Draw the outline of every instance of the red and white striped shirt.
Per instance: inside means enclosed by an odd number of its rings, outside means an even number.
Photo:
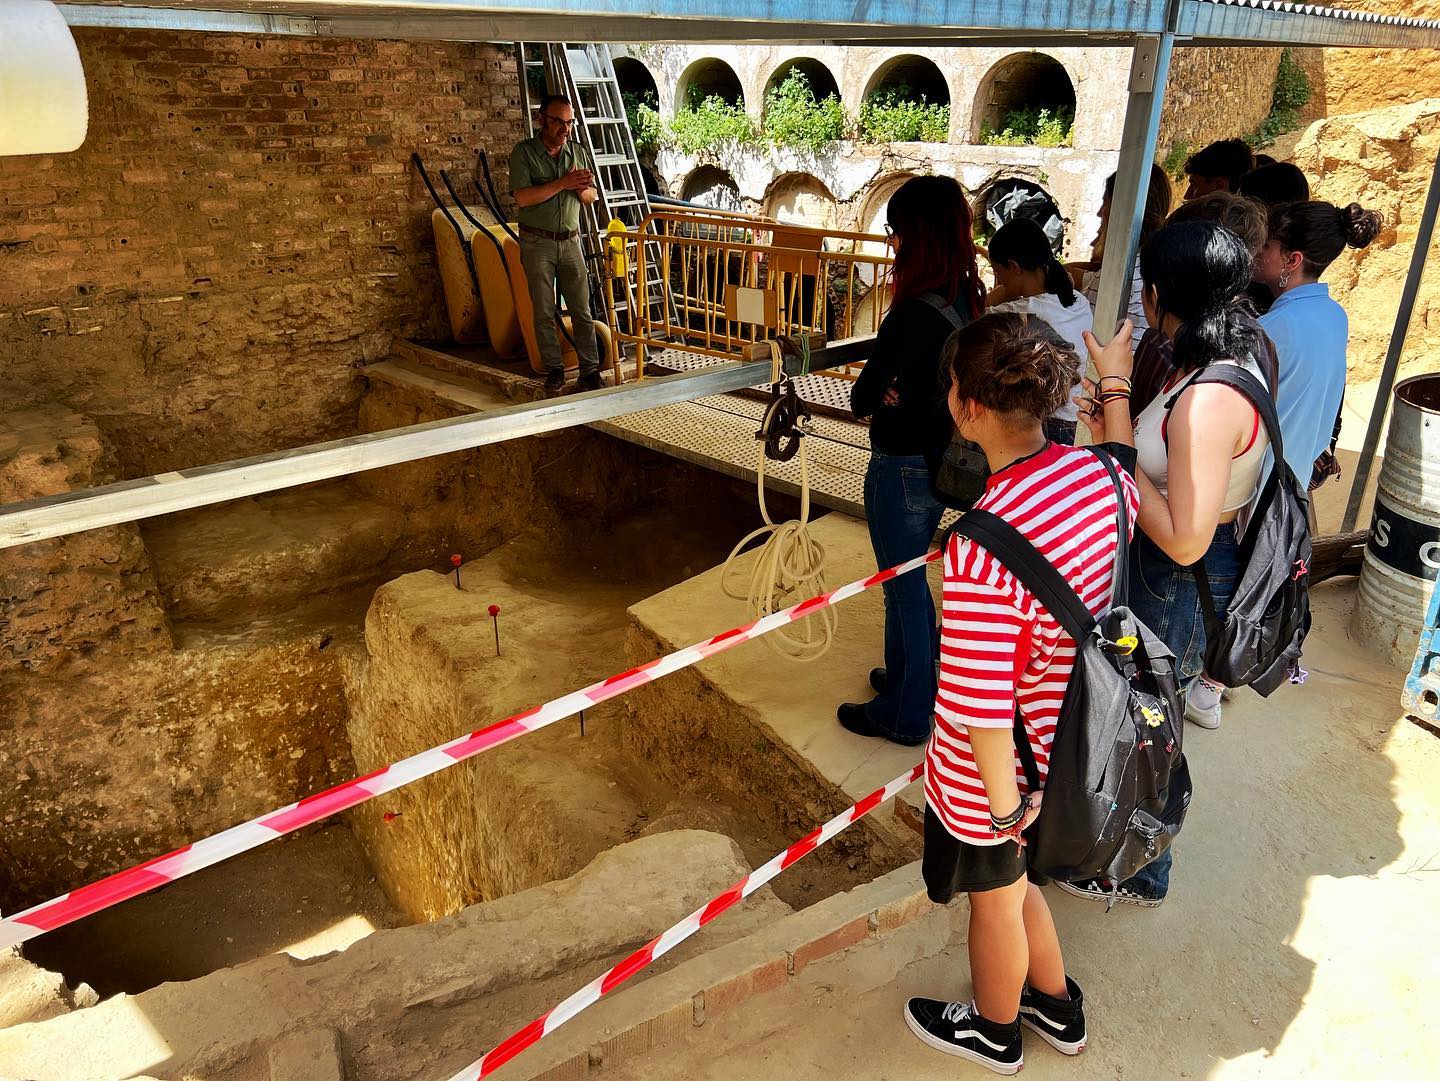
[[[1043,785],[1056,723],[1074,664],[1075,642],[1023,585],[985,548],[957,535],[951,538],[944,561],[940,672],[933,733],[926,749],[926,800],[952,835],[974,845],[1005,843],[990,831],[991,810],[971,749],[968,728],[1013,728],[1017,706],[1023,719]],[[1090,610],[1099,616],[1109,608],[1117,542],[1115,489],[1102,463],[1087,449],[1052,445],[1033,457],[1015,463],[993,474],[977,507],[990,511],[1017,529],[1057,568]],[[1138,489],[1130,474],[1120,470],[1132,531],[1138,504]],[[1016,754],[1017,781],[1023,794],[1029,787]]]

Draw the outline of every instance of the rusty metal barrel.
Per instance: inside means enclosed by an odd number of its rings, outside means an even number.
[[[1440,375],[1427,374],[1408,379],[1395,386],[1391,421],[1355,609],[1350,623],[1353,638],[1382,654],[1399,667],[1410,668],[1440,566]]]

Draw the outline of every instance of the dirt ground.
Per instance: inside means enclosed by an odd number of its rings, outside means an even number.
[[[404,921],[378,887],[349,828],[339,822],[272,843],[34,940],[25,950],[30,961],[89,983],[102,998],[119,992],[136,993],[164,982],[189,980],[272,953],[284,952],[301,959],[343,949],[376,929],[398,926]]]
[[[32,961],[94,987],[102,997],[197,977],[277,951],[305,958],[344,947],[375,929],[408,923],[407,916],[386,897],[348,824],[340,820],[314,831],[284,839],[34,941],[25,951]],[[755,510],[739,487],[682,509],[660,502],[612,521],[577,516],[525,534],[465,568],[467,593],[502,583],[508,594],[561,603],[536,607],[552,613],[584,612],[584,626],[560,623],[544,628],[555,654],[547,660],[540,647],[515,662],[538,673],[508,708],[518,709],[624,669],[627,606],[723,560],[734,540],[751,528]],[[562,725],[527,742],[573,766],[564,784],[547,786],[574,806],[568,817],[590,837],[581,847],[598,851],[639,836],[692,827],[727,834],[754,865],[790,840],[774,823],[761,823],[736,795],[701,783],[682,791],[657,778],[621,746],[623,711],[614,703],[587,712],[583,738],[577,721]],[[813,862],[786,881],[786,901],[801,907],[853,882],[853,871]],[[300,604],[274,616],[292,623],[305,620],[313,608],[325,616],[325,626],[364,620],[364,599],[346,592],[333,603]],[[204,623],[186,642],[192,650],[225,642],[228,622]],[[502,628],[516,646],[525,609],[507,604]],[[256,623],[248,608],[234,624],[235,633],[256,634]],[[379,828],[402,832],[408,824],[403,817]],[[475,717],[476,726],[500,717]],[[613,804],[624,813],[601,813]]]

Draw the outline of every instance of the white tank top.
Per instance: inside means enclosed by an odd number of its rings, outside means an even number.
[[[1162,390],[1134,421],[1134,435],[1139,467],[1162,494],[1168,496],[1168,451],[1165,435],[1168,413],[1166,403],[1184,391],[1199,372],[1186,375],[1179,383]],[[1243,450],[1232,458],[1227,488],[1222,506],[1222,514],[1237,511],[1248,506],[1257,493],[1268,446],[1268,438],[1258,412],[1251,408],[1254,418],[1250,438]],[[1252,360],[1246,360],[1240,366],[1268,386],[1263,373]],[[1219,361],[1218,363],[1236,364],[1236,361]]]

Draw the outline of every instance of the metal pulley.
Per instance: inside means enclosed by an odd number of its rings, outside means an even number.
[[[813,417],[809,408],[796,392],[793,379],[785,378],[771,385],[772,398],[756,437],[764,443],[764,454],[770,461],[789,462],[799,451],[802,439],[807,432],[806,426]]]

